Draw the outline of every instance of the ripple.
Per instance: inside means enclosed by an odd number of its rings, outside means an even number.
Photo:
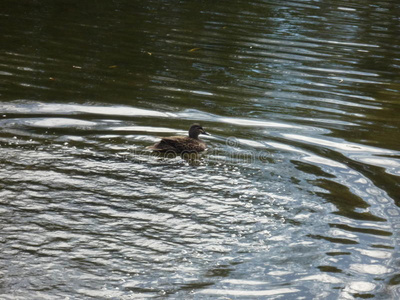
[[[346,288],[347,291],[358,292],[369,292],[374,290],[376,286],[375,284],[369,282],[359,281],[352,281],[354,282],[350,282],[350,283]]]
[[[24,101],[20,101],[19,103],[7,104],[2,104],[2,112],[8,114],[27,114],[31,115],[38,114],[62,114],[71,115],[81,113],[86,113],[100,115],[129,116],[140,116],[163,117],[174,117],[174,114],[170,113],[164,113],[156,111],[124,106],[96,106],[82,105],[46,103],[35,103]]]
[[[245,298],[345,298],[365,297],[397,298],[396,271],[400,209],[396,206],[400,163],[396,137],[398,133],[399,55],[398,25],[392,2],[334,3],[330,6],[295,0],[283,3],[279,1],[240,1],[208,4],[204,1],[182,3],[147,1],[144,5],[127,1],[103,2],[93,7],[82,1],[72,1],[68,7],[13,2],[2,9],[0,24],[5,29],[4,50],[0,55],[2,85],[0,111],[0,214],[4,292],[4,298],[168,298],[175,299],[232,297]],[[213,136],[205,137],[209,149],[194,161],[153,155],[146,147],[158,139],[157,135],[187,134],[187,129],[192,122],[201,122]]]
[[[391,271],[387,268],[385,266],[373,264],[352,264],[351,266],[350,264],[350,269],[359,273],[370,274],[378,275],[382,275]]]
[[[282,134],[285,138],[289,139],[294,140],[304,141],[308,143],[315,144],[328,147],[336,150],[340,152],[344,151],[347,152],[358,152],[362,153],[383,154],[391,154],[398,153],[393,151],[385,149],[357,144],[349,142],[344,141],[339,139],[333,140],[322,139],[318,138],[305,136],[294,134],[289,134],[285,133],[287,134]]]
[[[28,119],[30,120],[25,119],[24,121],[25,125],[27,125],[35,127],[56,128],[65,127],[88,126],[94,126],[98,124],[95,122],[88,121],[75,119],[59,118],[46,118],[44,119]]]
[[[297,292],[299,292],[299,290],[294,288],[276,288],[278,289],[264,290],[253,291],[243,290],[239,290],[231,289],[227,290],[223,289],[224,290],[212,289],[206,289],[201,291],[200,294],[214,295],[237,296],[247,296],[251,297],[262,296],[267,296],[280,295],[289,294]]]
[[[297,126],[286,124],[276,122],[260,121],[246,119],[230,118],[220,118],[219,120],[222,122],[235,124],[238,125],[256,127],[267,127],[288,128],[302,128],[299,126]]]
[[[342,280],[336,277],[325,274],[319,274],[321,275],[317,275],[305,277],[300,279],[302,281],[308,281],[308,280],[312,281],[316,281],[324,283],[338,284],[343,283]]]

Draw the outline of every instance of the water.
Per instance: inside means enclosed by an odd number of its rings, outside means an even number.
[[[399,299],[400,159],[399,113],[400,77],[400,5],[394,1],[235,1],[231,2],[183,1],[110,1],[106,3],[11,1],[3,1],[1,10],[0,171],[1,280],[1,299],[145,299]],[[200,122],[212,136],[204,138],[210,149],[196,161],[156,156],[145,149],[163,136],[186,134],[190,124]]]

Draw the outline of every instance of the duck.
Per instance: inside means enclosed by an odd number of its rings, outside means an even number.
[[[199,134],[209,135],[203,128],[200,124],[193,124],[189,129],[189,136],[177,136],[165,137],[159,142],[147,148],[156,152],[172,152],[177,154],[190,153],[198,153],[204,151],[207,147],[205,142],[199,139]]]

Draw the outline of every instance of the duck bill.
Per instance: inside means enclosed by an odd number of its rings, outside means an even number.
[[[204,131],[202,131],[201,134],[207,135],[211,135],[210,134]]]

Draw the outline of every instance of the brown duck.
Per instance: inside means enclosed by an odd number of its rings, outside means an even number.
[[[189,136],[175,136],[162,138],[161,141],[152,146],[147,148],[158,152],[173,152],[178,154],[185,153],[196,153],[204,151],[206,149],[206,145],[204,141],[201,140],[197,137],[201,134],[210,135],[204,131],[201,125],[197,124],[193,124],[189,130]]]

